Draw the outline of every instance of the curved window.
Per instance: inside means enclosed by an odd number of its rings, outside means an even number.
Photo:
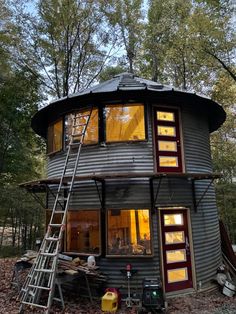
[[[97,144],[98,142],[98,109],[94,108],[91,115],[88,126],[87,127],[86,134],[84,140],[84,144],[88,145],[91,144]],[[72,132],[73,120],[74,114],[71,113],[71,114],[65,116],[65,143],[66,147],[69,144],[70,138]],[[82,125],[86,123],[86,117],[81,117],[78,124],[81,124],[76,127],[76,133],[80,133],[84,130],[83,129],[84,126]],[[84,115],[89,115],[90,111],[88,110],[81,110],[77,112],[83,116]]]
[[[119,104],[120,105],[109,105],[105,107],[106,129],[106,141],[109,142],[130,141],[134,141],[145,140],[146,136],[145,135],[145,127],[144,108],[144,104],[137,104],[131,105],[127,104],[123,105]]]
[[[137,256],[150,255],[152,254],[151,247],[151,242],[150,238],[151,234],[150,229],[150,213],[148,209],[111,209],[108,210],[107,227],[107,254],[110,255],[124,256],[128,255]]]
[[[61,119],[49,125],[48,129],[47,138],[47,152],[48,154],[57,152],[61,150],[62,148],[63,122],[63,120]]]

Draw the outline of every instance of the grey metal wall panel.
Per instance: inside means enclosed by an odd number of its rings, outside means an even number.
[[[202,113],[198,111],[195,107],[191,106],[187,106],[182,109],[181,115],[182,119],[184,147],[186,172],[194,172],[198,173],[207,172],[211,172],[212,168],[210,151],[209,134],[208,121],[206,116]]]
[[[214,188],[212,186],[198,205],[197,212],[195,212],[193,206],[191,182],[183,179],[162,179],[156,200],[156,207],[171,206],[184,206],[190,208],[190,215],[193,241],[196,276],[196,280],[203,285],[209,285],[221,261],[220,238]],[[149,107],[148,142],[109,144],[105,147],[91,146],[83,147],[77,174],[83,175],[98,174],[105,174],[109,172],[149,172],[154,170],[152,135],[152,124],[150,120],[150,111]],[[206,117],[194,107],[189,105],[182,108],[181,113],[185,166],[186,172],[201,173],[205,172],[210,173],[212,169],[210,152],[208,122]],[[101,258],[98,262],[102,271],[108,274],[110,278],[109,285],[119,287],[126,285],[126,278],[121,274],[120,269],[125,268],[126,262],[131,262],[138,273],[132,278],[131,283],[133,288],[138,284],[140,288],[142,278],[160,274],[160,256],[157,211],[152,217],[153,242],[154,256],[150,258],[137,259],[113,258]],[[106,180],[106,208],[150,208],[150,202],[149,181],[145,179],[129,179],[125,180]],[[71,209],[92,209],[101,207],[97,191],[94,182],[80,182],[71,200]],[[49,158],[48,167],[48,177],[59,177],[64,166],[65,153],[61,153]],[[195,187],[197,204],[209,185],[209,180],[196,181]],[[154,197],[158,189],[159,180],[154,180]]]

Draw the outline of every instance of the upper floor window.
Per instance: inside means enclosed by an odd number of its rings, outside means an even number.
[[[63,119],[60,119],[55,122],[49,125],[48,129],[47,140],[47,150],[48,154],[58,152],[58,151],[62,150],[62,146],[63,142],[62,143],[63,133]]]
[[[116,255],[120,256],[133,255],[137,256],[144,255],[152,255],[151,243],[150,218],[150,213],[148,209],[108,209],[107,228],[107,255]]]
[[[91,115],[88,126],[87,127],[85,136],[84,140],[84,144],[88,145],[90,144],[94,144],[98,143],[98,109],[94,108]],[[74,114],[70,113],[72,114],[68,114],[65,118],[65,143],[66,147],[68,145],[70,140],[70,136],[72,132],[73,120]],[[88,110],[81,110],[77,112],[83,116],[83,115],[87,115],[91,112]],[[74,133],[81,133],[83,129],[83,126],[77,126],[76,128],[76,132]],[[84,124],[86,121],[86,117],[81,117],[79,120],[79,124]]]
[[[154,113],[155,133],[156,147],[157,169],[158,172],[182,172],[182,164],[181,141],[180,136],[179,117],[179,113],[177,109],[165,108],[155,108]]]
[[[127,104],[123,105],[119,104],[120,105],[109,105],[105,107],[106,129],[106,141],[109,142],[134,141],[145,140],[146,137],[145,132],[145,125],[144,104]]]

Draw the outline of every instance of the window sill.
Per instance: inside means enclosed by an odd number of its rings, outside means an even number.
[[[63,149],[59,149],[61,150],[55,151],[48,153],[47,154],[48,157],[52,157],[57,154],[62,153],[63,153]]]
[[[61,253],[69,256],[82,256],[86,257],[90,256],[99,257],[101,256],[101,253],[97,254],[89,253],[85,253],[71,252],[64,251]]]
[[[107,255],[104,257],[109,258],[153,258],[153,254],[149,254],[151,255]]]

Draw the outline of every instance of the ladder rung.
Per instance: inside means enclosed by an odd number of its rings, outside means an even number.
[[[28,305],[40,308],[47,309],[49,308],[46,306],[45,306],[38,304],[33,303],[25,301],[21,301],[22,304]]]
[[[60,298],[54,297],[53,300],[55,300],[55,301],[63,303],[63,302]]]
[[[58,214],[65,213],[65,211],[63,210],[56,210],[55,209],[54,214]]]
[[[75,115],[74,118],[75,120],[80,118],[89,117],[90,115],[91,114],[87,114],[83,115]]]
[[[82,142],[74,142],[70,143],[70,146],[77,146],[82,145]]]
[[[84,132],[80,133],[76,133],[70,135],[73,137],[80,137],[86,133]]]
[[[45,238],[46,241],[59,241],[59,239],[57,236],[56,238],[52,237]]]
[[[53,257],[57,255],[57,253],[51,253],[43,252],[38,253],[43,256],[46,256]]]
[[[34,271],[39,272],[48,273],[52,273],[55,272],[51,269],[34,269]]]
[[[52,223],[48,225],[51,227],[60,227],[64,225],[62,224],[56,224]]]
[[[58,196],[58,201],[67,201],[67,199],[69,198],[60,196],[59,198]]]
[[[28,287],[33,288],[44,290],[51,291],[51,288],[42,286],[38,286],[29,284]]]
[[[81,124],[74,124],[73,127],[75,127],[86,126],[87,124],[88,123],[83,123]]]

